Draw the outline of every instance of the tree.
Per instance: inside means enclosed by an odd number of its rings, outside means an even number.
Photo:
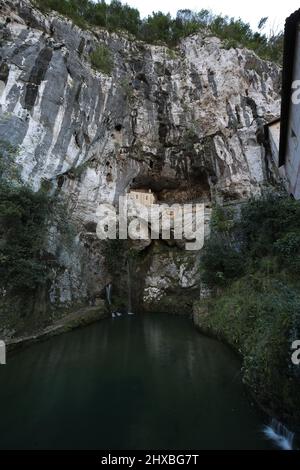
[[[268,17],[262,17],[259,22],[258,25],[258,29],[261,30],[265,27],[267,20],[268,22]]]
[[[169,43],[172,36],[172,28],[171,30],[172,23],[172,19],[170,14],[165,15],[163,12],[159,12],[157,13],[153,13],[152,16],[148,16],[147,20],[144,22],[143,29],[143,39],[150,42],[163,41]]]

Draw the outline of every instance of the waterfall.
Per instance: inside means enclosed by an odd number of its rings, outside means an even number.
[[[285,426],[275,419],[272,419],[270,426],[265,426],[264,431],[265,436],[276,444],[280,449],[285,450],[293,450],[294,433],[288,430]]]
[[[133,315],[132,310],[132,293],[131,276],[130,261],[128,258],[127,265],[127,280],[128,298],[128,315]]]
[[[112,304],[111,295],[112,289],[112,285],[110,282],[108,285],[107,283],[106,290],[106,295],[107,301],[110,307]]]
[[[110,307],[112,306],[112,285],[110,282],[106,287],[106,295],[107,301]],[[113,318],[120,315],[116,312],[111,312],[112,319]]]

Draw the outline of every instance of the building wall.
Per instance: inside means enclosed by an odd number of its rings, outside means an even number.
[[[300,104],[291,103],[288,136],[286,160],[284,167],[284,171],[286,179],[286,186],[289,193],[293,195],[296,199],[300,199]],[[296,50],[295,65],[293,80],[300,80],[300,24],[299,24]]]
[[[267,132],[266,136],[269,144],[269,148],[267,150],[266,156],[268,176],[269,180],[275,182],[279,182],[282,178],[281,173],[279,167],[279,156],[280,134],[280,121],[276,121],[276,122],[268,124],[266,128]]]
[[[280,123],[279,121],[272,124],[270,124],[268,128],[268,134],[271,151],[272,157],[274,162],[278,167],[279,161],[279,152],[280,132]]]
[[[156,200],[155,196],[152,192],[142,191],[137,191],[131,190],[129,193],[129,197],[135,201],[146,206],[150,206],[153,204],[155,204]]]

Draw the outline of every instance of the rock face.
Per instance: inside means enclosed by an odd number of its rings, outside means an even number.
[[[23,180],[37,190],[45,183],[68,207],[67,216],[77,228],[72,243],[67,247],[61,240],[54,225],[50,230],[48,250],[57,260],[55,279],[49,293],[49,301],[54,305],[72,306],[77,301],[88,301],[99,295],[111,277],[106,271],[99,241],[94,233],[97,220],[96,209],[100,203],[114,203],[131,188],[150,188],[160,201],[172,203],[198,201],[206,203],[241,200],[258,191],[265,183],[263,123],[279,114],[280,68],[262,60],[246,49],[225,49],[219,39],[198,34],[188,37],[174,50],[137,41],[125,35],[111,34],[103,30],[84,31],[54,12],[45,16],[25,0],[0,1],[0,142],[6,142],[17,149],[15,158]],[[144,298],[152,301],[154,293],[159,298],[165,277],[165,269],[153,259],[145,284]],[[109,49],[113,60],[113,69],[110,76],[91,68],[90,54],[100,43]],[[173,277],[174,289],[197,281],[196,265],[198,261],[195,255],[195,263],[187,274],[184,267],[179,267],[179,276]]]

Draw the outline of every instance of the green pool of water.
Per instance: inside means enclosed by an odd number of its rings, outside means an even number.
[[[219,342],[199,334],[188,319],[174,316],[173,315],[137,315],[107,320],[33,346],[8,357],[8,365],[0,367],[0,400],[1,408],[0,449],[261,449],[268,448],[269,444],[261,433],[264,422],[247,398],[241,381],[240,362],[233,352]]]

